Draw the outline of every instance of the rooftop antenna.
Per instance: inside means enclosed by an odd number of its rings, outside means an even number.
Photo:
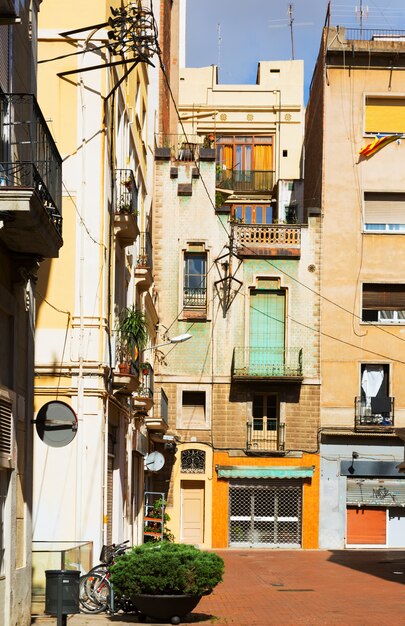
[[[294,59],[294,47],[293,26],[294,19],[293,14],[293,4],[289,4],[288,7],[289,24],[290,28],[291,44],[291,57],[293,61]]]
[[[218,49],[218,59],[217,64],[218,68],[218,72],[219,74],[220,66],[220,62],[221,44],[222,40],[221,35],[221,26],[219,22],[217,25]]]
[[[360,24],[360,32],[362,32],[363,28],[363,18],[364,16],[367,20],[368,14],[368,10],[369,10],[368,6],[363,6],[363,0],[360,0],[360,6],[358,7],[356,6],[355,10],[356,16],[360,17],[359,18]]]

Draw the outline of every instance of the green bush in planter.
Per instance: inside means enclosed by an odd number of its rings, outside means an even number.
[[[162,542],[158,544],[148,543],[134,548],[118,558],[116,562],[111,568],[111,579],[115,592],[120,596],[130,597],[139,594],[166,595],[177,595],[181,594],[202,595],[210,593],[217,584],[222,581],[224,566],[223,559],[214,553],[201,550],[190,545]]]

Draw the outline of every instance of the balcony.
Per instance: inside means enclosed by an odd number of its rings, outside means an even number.
[[[216,181],[216,185],[219,190],[223,189],[229,192],[238,193],[260,193],[271,194],[275,183],[275,172],[265,170],[220,170],[217,174]]]
[[[158,389],[154,395],[153,414],[147,414],[144,419],[146,425],[149,431],[160,432],[166,432],[168,428],[168,399],[163,389]]]
[[[390,431],[394,426],[394,397],[355,397],[355,431]]]
[[[269,225],[245,224],[232,223],[232,230],[236,252],[239,257],[255,257],[259,256],[263,257],[284,258],[300,258],[301,252],[301,227],[298,225],[273,224]]]
[[[4,94],[0,99],[0,122],[3,130],[0,154],[0,221],[2,225],[0,232],[0,239],[6,247],[15,252],[40,256],[47,258],[57,257],[59,249],[62,245],[61,184],[61,158],[39,107],[34,96],[26,94]]]
[[[190,134],[186,136],[183,134],[164,134],[160,133],[155,135],[156,145],[159,150],[166,150],[172,160],[177,161],[190,162],[194,162],[199,159],[200,153],[200,148],[212,146],[204,143],[204,137]]]
[[[273,380],[289,382],[300,382],[303,380],[302,359],[302,348],[278,348],[235,347],[234,350],[232,366],[232,379],[239,381],[266,381]]]
[[[153,282],[152,267],[152,243],[150,233],[148,231],[140,233],[140,240],[139,253],[135,269],[135,279],[137,288],[144,291],[150,288]]]
[[[139,230],[137,222],[137,212],[138,192],[132,170],[128,169],[116,169],[114,174],[115,184],[114,211],[114,229],[115,233],[124,243],[129,244],[133,243],[139,235]]]
[[[266,430],[266,421],[253,419],[247,423],[247,452],[253,453],[268,452],[282,452],[285,448],[285,424],[281,422],[278,426],[278,430]]]

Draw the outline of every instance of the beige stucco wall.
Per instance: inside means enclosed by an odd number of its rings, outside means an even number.
[[[364,102],[366,93],[386,95],[405,92],[404,72],[373,68],[372,56],[370,66],[365,69],[328,68],[329,85],[325,89],[325,119],[323,145],[325,150],[322,237],[322,294],[325,298],[321,300],[323,341],[322,355],[322,425],[353,426],[354,398],[360,395],[360,363],[390,363],[390,395],[395,397],[395,424],[405,425],[405,391],[402,384],[405,371],[402,355],[405,329],[399,325],[374,326],[360,322],[362,282],[403,283],[403,269],[405,261],[404,236],[391,233],[379,235],[362,233],[363,191],[403,191],[403,163],[405,155],[405,142],[393,142],[369,159],[359,159],[359,150],[374,139],[364,135]]]
[[[233,85],[217,84],[216,78],[217,70],[216,66],[197,68],[181,68],[180,75],[179,108],[186,133],[189,135],[213,132],[217,134],[272,134],[276,136],[275,142],[274,167],[276,177],[284,179],[301,177],[301,168],[303,133],[303,61],[267,61],[259,63],[258,81],[256,85],[244,84]],[[288,153],[286,157],[282,156],[285,149]]]

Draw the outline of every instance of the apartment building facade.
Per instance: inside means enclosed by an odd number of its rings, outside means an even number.
[[[369,547],[403,547],[405,540],[405,518],[404,511],[405,481],[397,466],[403,458],[402,444],[394,430],[404,426],[403,359],[403,335],[404,189],[403,157],[405,45],[399,36],[388,31],[350,30],[328,24],[323,33],[320,51],[312,82],[306,121],[306,137],[305,202],[308,209],[319,208],[322,214],[320,305],[321,313],[321,447],[320,548]]]
[[[45,259],[56,258],[62,245],[61,157],[37,100],[37,20],[40,2],[3,0],[0,4],[0,106],[1,130],[0,189],[0,422],[0,626],[16,625],[27,626],[31,623],[30,611],[31,589],[32,481],[33,449],[32,428],[33,412],[35,300],[38,271]]]
[[[55,263],[48,263],[39,277],[35,399],[36,410],[56,400],[67,404],[78,417],[69,445],[55,447],[35,433],[34,496],[34,548],[38,558],[33,580],[40,594],[44,582],[42,573],[61,555],[85,572],[98,559],[102,545],[127,540],[136,545],[143,541],[144,460],[149,446],[148,412],[154,412],[153,373],[148,352],[143,355],[139,348],[154,345],[158,320],[152,261],[152,149],[159,97],[157,32],[165,7],[144,3],[98,2],[49,2],[41,15],[39,54],[39,87],[46,100],[46,110],[64,159],[63,199],[66,210],[66,250]],[[125,344],[119,331],[124,314],[140,324],[146,337],[138,346]],[[122,48],[122,23],[129,29],[142,26],[149,38],[146,44],[137,40],[138,50]],[[153,66],[144,61],[151,58]]]
[[[159,291],[161,327],[166,338],[187,332],[193,336],[188,342],[159,352],[155,380],[167,398],[169,431],[174,441],[160,444],[167,450],[166,469],[161,475],[161,487],[167,491],[170,528],[178,541],[192,542],[207,547],[317,547],[319,475],[317,445],[319,410],[319,314],[317,296],[319,273],[319,214],[304,214],[301,173],[303,130],[303,62],[266,62],[259,63],[257,85],[219,85],[216,67],[180,69],[178,135],[158,137],[155,155],[156,178],[155,187],[154,233],[160,244],[154,259],[156,285]]]

